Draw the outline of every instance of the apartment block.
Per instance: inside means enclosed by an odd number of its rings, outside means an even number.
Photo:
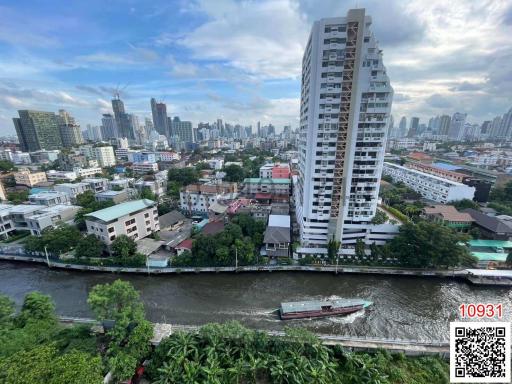
[[[139,163],[133,163],[132,168],[133,172],[137,174],[143,174],[151,172],[157,172],[158,170],[158,164],[155,162],[141,162]]]
[[[282,178],[246,178],[243,182],[243,192],[247,195],[255,195],[259,193],[269,194],[274,195],[289,195],[291,186],[291,180]]]
[[[204,184],[191,184],[185,187],[180,193],[180,206],[182,210],[188,212],[189,214],[198,213],[208,213],[210,206],[223,199],[229,200],[236,196],[238,191],[236,183],[208,183]]]
[[[16,205],[0,204],[0,236],[4,238],[8,237],[10,233],[16,230],[21,230],[30,231],[32,235],[38,236],[45,228],[54,227],[63,222],[71,222],[80,208],[79,206],[67,205],[55,205],[50,207],[42,205]]]
[[[394,182],[402,182],[409,187],[420,194],[423,198],[440,203],[445,203],[465,199],[473,200],[475,191],[475,187],[468,186],[464,184],[439,177],[434,175],[419,171],[395,164],[386,162],[384,165],[383,173],[391,177]]]
[[[297,181],[294,185],[297,221],[299,225],[301,244],[300,254],[310,253],[316,255],[325,253],[329,239],[339,240],[343,246],[359,239],[368,240],[373,227],[371,221],[376,213],[380,179],[382,170],[393,92],[383,61],[383,54],[371,29],[372,19],[366,15],[364,9],[352,9],[343,17],[326,18],[315,22],[305,48],[302,63],[302,79],[298,149],[299,161]]]
[[[61,205],[66,204],[70,204],[70,197],[65,193],[57,191],[44,191],[35,194],[29,195],[29,199],[30,203],[48,206]]]
[[[54,190],[59,192],[64,193],[68,196],[71,201],[74,201],[78,195],[83,193],[91,189],[90,183],[80,182],[78,183],[64,183],[58,184],[54,186]]]
[[[21,170],[23,171],[15,172],[14,175],[15,181],[17,185],[24,185],[30,187],[32,187],[40,183],[48,181],[46,175],[44,172],[33,172],[33,173],[28,170]]]
[[[156,202],[146,199],[142,199],[123,203],[85,215],[86,221],[87,233],[94,235],[105,244],[110,245],[119,235],[126,235],[136,241],[146,237],[159,230],[158,211],[157,212]]]

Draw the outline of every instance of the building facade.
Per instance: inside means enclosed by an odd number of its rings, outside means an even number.
[[[359,236],[364,239],[371,220],[375,215],[393,92],[382,59],[382,53],[370,28],[371,18],[365,15],[365,9],[354,9],[349,11],[346,17],[327,18],[314,23],[303,58],[302,68],[301,108],[299,138],[299,166],[295,192],[297,221],[299,225],[302,248],[318,254],[317,249],[326,247],[330,239],[341,241],[343,246],[356,240]]]
[[[24,170],[14,173],[15,181],[17,185],[24,185],[30,187],[47,181],[46,174],[43,172],[33,172],[33,173],[28,170]]]
[[[413,169],[394,164],[385,162],[384,167],[384,174],[390,176],[394,182],[402,182],[409,187],[420,194],[423,198],[440,203],[445,203],[465,199],[473,200],[475,191],[475,187],[470,186]]]
[[[19,118],[13,118],[14,124],[22,151],[34,152],[43,149],[50,150],[61,149],[62,144],[57,115],[52,112],[48,112],[28,110],[18,110]]]
[[[156,202],[146,199],[142,199],[123,203],[85,215],[86,221],[87,233],[94,235],[101,241],[108,246],[120,235],[125,235],[136,241],[146,237],[159,230],[158,211],[157,213]]]

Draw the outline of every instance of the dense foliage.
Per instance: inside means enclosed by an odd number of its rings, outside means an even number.
[[[77,213],[74,219],[74,221],[78,228],[82,231],[86,229],[85,220],[85,215],[99,210],[113,206],[115,204],[112,200],[107,201],[103,201],[99,202],[95,200],[94,192],[90,191],[87,191],[83,193],[76,196],[76,204],[82,207]]]
[[[397,183],[392,185],[392,187],[388,189],[382,190],[380,194],[384,204],[402,213],[405,217],[414,221],[418,221],[424,205],[420,200],[422,196],[402,183]],[[397,214],[396,216],[401,219]],[[391,214],[393,213],[390,209]]]
[[[226,225],[223,231],[214,235],[209,235],[197,234],[193,241],[192,252],[185,252],[181,255],[172,259],[172,266],[234,266],[238,257],[238,265],[248,265],[256,263],[260,248],[263,241],[263,233],[265,230],[265,223],[254,219],[250,216],[245,214],[235,216],[230,223]]]
[[[377,210],[375,216],[372,218],[371,223],[374,224],[383,224],[387,222],[388,218],[387,214],[384,212],[380,210]]]
[[[380,352],[373,354],[348,353],[338,346],[331,348],[324,345],[312,334],[298,329],[287,329],[285,337],[271,337],[265,333],[250,330],[233,321],[224,325],[210,324],[203,327],[196,333],[177,332],[162,341],[153,354],[152,359],[147,371],[150,379],[156,384],[185,383],[287,383],[291,384],[296,383],[334,383],[378,383],[382,384],[397,383],[435,384],[448,382],[448,365],[440,359],[430,357],[412,358]]]
[[[144,265],[146,260],[145,256],[137,252],[137,247],[136,242],[132,239],[125,235],[120,235],[114,239],[111,245],[111,252],[114,260],[117,264],[125,266],[130,266],[135,267]]]
[[[188,167],[184,168],[172,168],[168,170],[168,175],[167,194],[176,200],[179,200],[179,196],[180,190],[183,186],[197,182],[199,179],[199,173],[195,167]]]
[[[0,172],[5,172],[17,170],[14,164],[10,161],[6,160],[0,160]]]
[[[14,204],[20,204],[26,201],[28,201],[29,192],[27,191],[15,191],[11,192],[7,192],[7,200]]]
[[[130,283],[121,280],[117,280],[110,284],[96,285],[91,291],[88,298],[88,303],[99,320],[114,320],[114,326],[107,333],[107,347],[106,356],[107,366],[113,374],[114,378],[120,380],[130,378],[133,374],[137,365],[150,354],[150,341],[153,335],[153,325],[145,319],[144,307],[138,293]]]
[[[30,236],[26,238],[24,242],[26,250],[32,252],[45,252],[46,247],[46,251],[54,255],[59,255],[68,252],[77,246],[82,236],[76,227],[66,224],[62,224],[55,228],[49,227],[45,229],[41,232],[41,236]]]
[[[501,214],[512,215],[512,181],[509,181],[505,186],[501,187],[495,187],[491,192],[490,198],[490,202],[488,206],[494,209]]]
[[[474,201],[469,199],[463,199],[456,201],[450,202],[450,205],[454,206],[459,211],[470,208],[477,210],[481,210],[478,204]]]
[[[54,305],[50,298],[37,292],[33,292],[26,295],[21,311],[15,316],[14,305],[7,297],[0,295],[0,342],[3,346],[0,350],[0,382],[8,384],[42,383],[61,384],[76,384],[80,383],[95,384],[101,384],[104,373],[101,358],[97,352],[97,346],[96,341],[89,328],[84,326],[70,327],[64,327],[58,324],[54,312]]]
[[[226,174],[224,180],[230,182],[242,182],[246,176],[247,174],[243,168],[235,164],[231,164],[223,168],[223,172],[227,173]]]
[[[467,236],[456,232],[445,226],[433,223],[422,221],[417,224],[407,223],[403,224],[400,228],[399,234],[382,248],[383,257],[395,258],[400,265],[409,267],[424,268],[441,268],[454,267],[460,265],[474,265],[476,260],[470,253],[467,247],[460,243],[467,240]]]

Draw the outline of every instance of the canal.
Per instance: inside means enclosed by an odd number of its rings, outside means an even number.
[[[510,288],[480,287],[449,279],[352,275],[335,275],[327,273],[302,273],[288,272],[228,274],[189,274],[166,276],[123,275],[100,273],[84,273],[49,269],[45,266],[1,261],[0,266],[0,292],[9,296],[20,306],[25,293],[36,290],[52,296],[56,304],[58,314],[65,316],[88,317],[92,316],[87,306],[87,294],[95,284],[110,282],[117,278],[128,280],[140,291],[149,319],[153,321],[195,325],[232,320],[237,320],[253,328],[281,330],[285,325],[300,326],[316,332],[348,335],[421,340],[426,341],[448,340],[449,322],[458,318],[458,308],[461,303],[503,303],[505,321],[512,321],[512,296]],[[364,298],[374,302],[374,308],[344,317],[282,322],[275,311],[282,301],[295,301],[322,298]]]

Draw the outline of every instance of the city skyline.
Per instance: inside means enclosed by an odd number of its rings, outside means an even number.
[[[300,95],[300,65],[302,53],[313,21],[331,14],[344,14],[353,4],[328,1],[320,3],[283,1],[238,3],[227,0],[213,5],[204,2],[152,3],[151,9],[136,2],[106,5],[95,1],[75,5],[69,10],[23,1],[1,8],[0,53],[3,57],[0,72],[0,133],[15,134],[12,119],[19,108],[58,112],[61,107],[71,112],[83,128],[88,124],[100,126],[103,113],[112,113],[110,102],[116,88],[120,87],[127,110],[141,117],[151,117],[149,101],[152,97],[167,104],[167,113],[193,122],[223,120],[242,124],[271,123],[280,128],[285,125],[298,126]],[[510,68],[501,64],[512,58],[512,44],[507,37],[512,28],[512,8],[505,0],[488,3],[466,2],[447,5],[434,1],[426,5],[418,1],[382,5],[372,0],[357,5],[366,8],[367,14],[376,15],[374,29],[382,48],[395,92],[392,115],[418,116],[423,123],[431,116],[459,112],[468,114],[468,122],[481,123],[509,109],[512,77]],[[25,20],[23,29],[15,20]],[[261,28],[266,22],[274,28]]]

